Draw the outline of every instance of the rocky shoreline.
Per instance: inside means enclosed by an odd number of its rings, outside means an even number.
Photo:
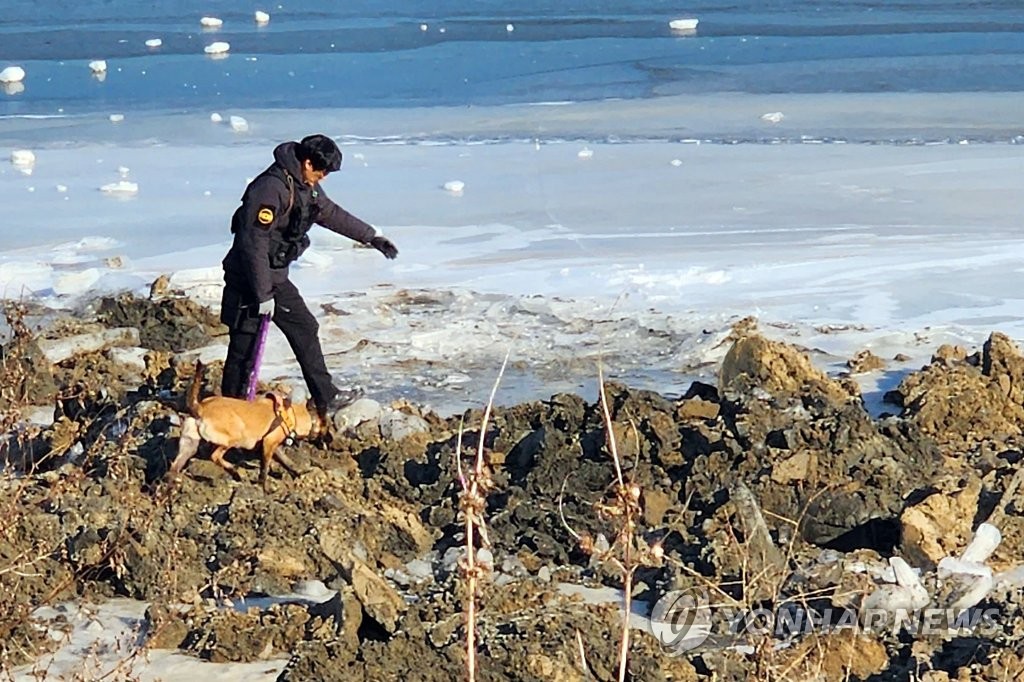
[[[190,381],[194,358],[220,331],[211,312],[183,297],[122,297],[97,302],[91,314],[45,321],[29,307],[7,304],[8,334],[0,353],[1,508],[7,521],[0,530],[0,671],[25,670],[58,645],[62,618],[39,607],[126,597],[150,603],[138,635],[139,650],[178,649],[210,662],[282,660],[279,680],[448,680],[466,676],[465,542],[458,454],[470,463],[481,438],[490,482],[482,512],[489,543],[474,554],[484,566],[476,600],[479,680],[615,680],[625,568],[631,574],[636,615],[681,594],[700,597],[685,627],[709,636],[699,642],[669,637],[646,621],[632,630],[628,680],[1005,680],[1024,674],[1024,616],[1019,565],[1024,547],[1023,449],[1024,357],[1010,339],[996,331],[977,352],[945,345],[886,397],[892,413],[871,417],[853,378],[822,374],[798,347],[763,337],[750,320],[735,327],[715,385],[695,381],[678,400],[606,381],[607,420],[596,396],[567,395],[495,409],[482,435],[483,408],[445,417],[413,404],[361,401],[337,415],[331,442],[290,447],[303,475],[275,477],[266,495],[255,482],[256,459],[237,456],[247,480],[238,483],[200,457],[176,483],[163,478],[177,447],[181,395]],[[756,627],[749,614],[853,614],[854,621],[779,630]],[[867,626],[868,611],[893,613],[903,603],[916,614],[931,609],[951,617],[920,627]],[[615,513],[622,490],[633,496],[637,515],[627,540],[638,553],[622,558],[622,518]],[[850,372],[883,371],[885,361],[865,353],[850,361]],[[608,420],[627,486],[620,490],[608,445]],[[216,364],[207,376],[207,393],[219,380]],[[26,406],[57,405],[49,416]]]

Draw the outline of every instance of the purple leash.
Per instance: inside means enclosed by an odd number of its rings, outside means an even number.
[[[248,401],[254,400],[258,381],[258,377],[270,324],[270,315],[261,315],[258,335],[248,383],[247,396]]]

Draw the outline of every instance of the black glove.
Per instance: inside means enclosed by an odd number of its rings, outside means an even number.
[[[398,249],[390,240],[382,236],[374,236],[370,242],[370,246],[371,246],[379,251],[388,259],[394,259],[398,254]]]

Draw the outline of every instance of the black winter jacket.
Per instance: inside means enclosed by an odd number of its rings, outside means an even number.
[[[233,244],[223,261],[226,282],[249,293],[258,303],[273,298],[274,286],[287,280],[289,266],[309,245],[308,231],[314,223],[366,245],[377,234],[374,228],[334,203],[318,184],[309,186],[302,182],[301,166],[295,154],[296,142],[285,142],[274,150],[275,162],[249,184],[232,219],[231,230],[234,235]]]

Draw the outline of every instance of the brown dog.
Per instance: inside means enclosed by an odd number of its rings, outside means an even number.
[[[215,446],[210,459],[240,481],[241,479],[236,467],[223,459],[227,451],[234,448],[251,450],[261,446],[260,482],[267,491],[267,478],[272,460],[275,456],[293,477],[300,475],[291,460],[278,450],[280,445],[295,438],[316,439],[326,431],[323,421],[310,404],[294,405],[287,398],[270,393],[251,401],[212,395],[200,401],[199,394],[202,381],[203,365],[197,362],[195,375],[188,394],[187,407],[190,414],[182,422],[178,454],[168,472],[176,477],[196,453],[201,442],[206,440]]]

